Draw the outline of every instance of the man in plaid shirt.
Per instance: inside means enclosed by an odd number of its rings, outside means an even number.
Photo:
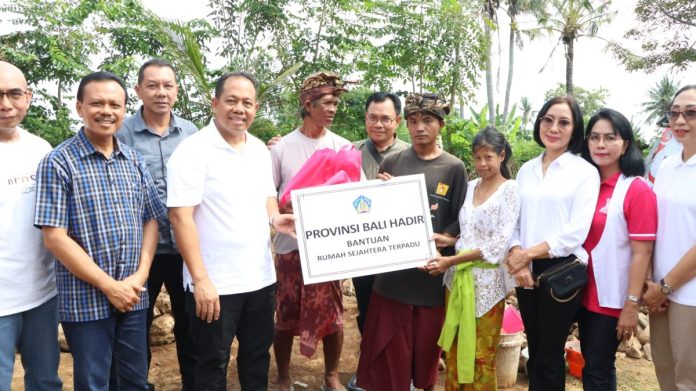
[[[43,230],[45,246],[57,257],[56,270],[59,316],[74,359],[74,390],[146,389],[147,370],[146,327],[146,312],[148,301],[145,285],[157,243],[158,233],[157,219],[166,213],[142,158],[136,151],[116,141],[114,135],[124,119],[127,95],[122,79],[108,72],[96,72],[83,77],[78,88],[76,109],[83,121],[83,128],[74,136],[57,147],[42,160],[37,171],[37,197],[34,224]]]

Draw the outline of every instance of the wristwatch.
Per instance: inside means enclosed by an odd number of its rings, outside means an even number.
[[[660,280],[661,290],[663,294],[668,295],[673,293],[673,292],[672,288],[668,285],[666,283],[664,279],[664,278]]]
[[[626,300],[637,304],[639,303],[639,297],[638,297],[634,295],[627,295]]]

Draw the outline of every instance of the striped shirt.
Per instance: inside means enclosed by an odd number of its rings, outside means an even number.
[[[41,161],[37,171],[36,207],[34,223],[38,227],[46,226],[65,228],[72,239],[77,242],[102,270],[116,280],[122,280],[134,273],[138,267],[142,243],[144,222],[160,217],[166,213],[166,209],[158,197],[155,187],[142,158],[135,150],[116,141],[114,151],[109,158],[97,151],[84,134],[83,129],[78,134],[59,145]],[[100,290],[75,276],[60,263],[56,262],[56,279],[58,291],[60,321],[73,322],[92,321],[110,317],[116,310]],[[133,310],[148,308],[148,295],[142,291],[140,301]]]

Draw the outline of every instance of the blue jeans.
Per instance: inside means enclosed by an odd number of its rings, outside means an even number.
[[[62,322],[63,329],[74,360],[73,369],[75,391],[138,390],[147,390],[147,360],[146,323],[147,309],[115,314],[108,318],[94,321],[78,322]]]
[[[58,375],[58,367],[60,356],[58,344],[58,323],[56,298],[54,297],[42,305],[26,311],[0,317],[0,391],[9,391],[11,386],[16,348],[20,351],[22,364],[25,371],[24,381],[25,390],[62,390],[62,383]]]

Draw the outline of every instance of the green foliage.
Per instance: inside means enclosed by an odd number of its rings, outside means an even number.
[[[637,25],[626,33],[625,38],[642,42],[641,47],[643,53],[635,53],[625,48],[617,42],[613,42],[610,46],[623,64],[630,70],[643,70],[647,72],[652,72],[661,65],[672,65],[679,69],[683,70],[696,61],[696,6],[693,0],[638,0],[635,10]]]
[[[512,164],[512,172],[515,174],[524,163],[538,156],[543,150],[530,135],[528,135],[515,139],[508,139],[511,145],[513,154]]]
[[[330,128],[333,132],[349,140],[359,140],[366,138],[365,121],[365,103],[367,99],[374,91],[364,88],[356,88],[342,95],[340,101],[334,122]]]
[[[44,81],[58,81],[58,96],[68,87],[81,78],[90,69],[84,60],[99,51],[99,46],[92,33],[86,30],[82,25],[88,15],[94,11],[94,7],[77,0],[58,0],[49,2],[41,0],[24,0],[0,7],[0,12],[17,15],[17,17],[8,21],[17,27],[15,31],[0,37],[0,57],[14,64],[23,70],[28,80],[35,84]],[[22,27],[30,27],[24,31]]]
[[[455,116],[449,116],[445,121],[445,126],[441,132],[443,144],[443,149],[462,160],[466,166],[468,174],[475,173],[471,148],[472,142],[474,137],[481,129],[475,120],[462,118]]]
[[[275,136],[279,134],[279,130],[277,126],[270,120],[266,118],[261,117],[257,117],[252,124],[248,131],[260,139],[265,143],[270,139]]]
[[[477,21],[478,10],[475,2],[464,2],[453,0],[396,1],[380,0],[364,1],[367,12],[360,17],[367,25],[374,42],[363,57],[357,58],[357,68],[364,72],[364,84],[387,90],[394,80],[407,84],[411,92],[420,92],[424,91],[437,92],[449,98],[450,102],[461,95],[470,96],[477,85],[478,73],[483,67],[486,50],[486,40],[482,30]]]
[[[593,114],[605,105],[610,92],[606,88],[601,88],[594,90],[587,90],[581,87],[575,86],[574,97],[582,109],[585,124]],[[554,89],[548,90],[545,94],[544,99],[547,100],[557,96],[564,96],[566,89],[564,84],[560,83]]]
[[[54,0],[15,0],[11,4],[0,7],[0,11],[14,15],[10,22],[18,27],[16,31],[0,37],[0,58],[16,65],[23,70],[30,84],[48,83],[56,92],[43,91],[44,105],[37,104],[27,115],[25,126],[55,144],[70,135],[69,126],[75,121],[67,121],[69,111],[65,105],[64,95],[79,79],[96,68],[111,71],[122,77],[131,86],[137,82],[136,73],[143,60],[153,57],[161,57],[169,59],[179,68],[181,89],[176,109],[184,116],[200,124],[207,121],[210,116],[208,88],[202,88],[203,80],[208,77],[200,47],[214,33],[205,21],[195,20],[185,24],[164,21],[149,12],[136,0]],[[91,59],[98,55],[102,56],[102,61],[95,67]],[[135,109],[137,99],[131,99],[129,109]]]
[[[44,96],[29,113],[25,126],[56,142],[64,139],[76,122],[70,119],[64,97],[78,80],[93,69],[109,70],[123,77],[129,87],[136,84],[138,67],[149,58],[158,57],[170,60],[176,68],[180,87],[175,111],[199,125],[209,122],[212,81],[227,70],[244,70],[253,73],[259,81],[260,119],[255,129],[264,137],[273,132],[287,133],[299,125],[297,95],[302,80],[313,71],[326,70],[362,78],[362,85],[344,96],[333,127],[334,131],[350,139],[364,138],[364,100],[373,89],[390,90],[393,83],[408,82],[411,91],[433,91],[448,97],[451,104],[472,95],[483,63],[487,42],[479,25],[477,3],[454,0],[393,1],[381,0],[289,0],[267,1],[237,0],[208,0],[211,11],[209,21],[195,20],[185,23],[161,19],[145,8],[139,0],[11,0],[9,5],[0,6],[17,29],[0,37],[0,57],[19,66],[25,73],[32,86],[45,85]],[[211,69],[207,60],[210,55],[220,56],[225,62],[219,69]],[[210,53],[208,48],[213,40],[220,43],[218,53]],[[408,139],[404,125],[396,129],[400,137]],[[129,111],[136,108],[138,99],[130,99]]]
[[[57,145],[74,134],[72,129],[76,129],[77,121],[71,118],[69,109],[63,104],[59,104],[57,98],[49,94],[45,90],[41,89],[34,92],[32,103],[22,124],[23,128],[43,138],[53,146]]]

